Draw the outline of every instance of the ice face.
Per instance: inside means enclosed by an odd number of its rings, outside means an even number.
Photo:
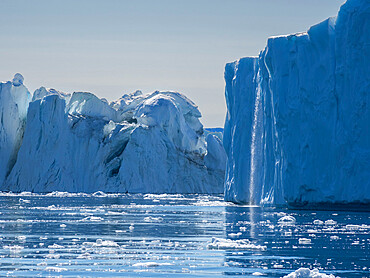
[[[28,105],[31,99],[31,96],[27,89],[23,84],[23,78],[20,74],[16,74],[12,82],[0,83],[0,158],[1,156],[0,165],[0,184],[2,184],[11,171],[15,163],[18,151],[22,141]]]
[[[139,105],[135,111],[134,116],[138,123],[149,127],[153,126],[157,126],[168,131],[168,136],[175,145],[184,151],[193,152],[197,152],[203,156],[206,152],[206,146],[203,134],[203,128],[199,121],[197,115],[191,114],[181,106],[180,102],[176,101],[176,97],[163,94],[157,94],[147,99],[140,105]],[[198,120],[199,125],[194,124]]]
[[[246,203],[267,203],[299,205],[314,203],[370,203],[370,125],[370,86],[369,47],[370,37],[368,31],[370,20],[369,14],[370,2],[363,0],[349,0],[341,7],[337,18],[330,18],[312,27],[304,33],[269,38],[266,47],[258,57],[244,58],[226,65],[225,72],[226,87],[225,92],[228,110],[224,129],[224,145],[228,158],[225,185],[225,198],[230,201]]]
[[[203,127],[199,120],[201,115],[195,104],[178,92],[156,92],[145,95],[137,92],[110,104],[90,93],[84,92],[76,92],[71,95],[52,89],[42,87],[34,92],[34,100],[29,106],[23,140],[18,145],[19,151],[10,171],[4,177],[5,181],[1,186],[1,190],[44,192],[58,191],[81,192],[93,192],[102,190],[106,192],[163,193],[221,193],[223,189],[225,158],[220,140],[210,138],[206,140],[203,133]],[[3,104],[9,102],[4,99]]]

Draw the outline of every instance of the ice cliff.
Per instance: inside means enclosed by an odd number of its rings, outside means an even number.
[[[337,17],[328,19],[310,28],[307,32],[269,38],[265,48],[258,57],[244,58],[226,65],[225,71],[227,111],[224,133],[224,146],[228,156],[225,185],[225,199],[233,202],[263,204],[288,204],[297,206],[309,204],[336,203],[370,203],[370,25],[370,2],[366,0],[348,0],[340,9]]]
[[[2,110],[1,133],[1,171],[0,190],[44,192],[58,191],[81,192],[103,191],[108,192],[153,193],[222,193],[226,158],[221,141],[214,135],[205,136],[200,119],[201,115],[196,105],[182,94],[173,92],[156,92],[144,95],[140,91],[124,96],[117,101],[109,103],[104,99],[100,99],[91,93],[79,92],[68,94],[52,89],[42,87],[34,92],[32,101],[27,109],[31,96],[22,84],[13,83],[1,83],[0,106]]]
[[[31,95],[23,84],[23,76],[19,74],[16,74],[12,82],[0,83],[0,159],[0,184],[3,184],[7,176],[11,171],[16,161],[17,154],[19,150],[22,141],[27,111],[28,104],[31,100]]]

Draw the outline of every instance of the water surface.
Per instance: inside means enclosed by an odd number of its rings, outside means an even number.
[[[282,277],[302,267],[317,268],[322,272],[342,277],[369,277],[370,243],[370,214],[366,212],[322,211],[303,211],[278,208],[267,208],[239,206],[224,202],[221,196],[197,195],[145,195],[105,194],[100,192],[92,195],[62,193],[40,194],[23,193],[19,194],[0,193],[0,277],[117,277],[121,276],[138,277],[202,277],[243,276]]]

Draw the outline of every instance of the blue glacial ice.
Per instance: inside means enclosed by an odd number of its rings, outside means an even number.
[[[224,134],[224,145],[228,158],[225,185],[225,200],[243,203],[264,204],[286,204],[297,205],[333,203],[370,203],[370,16],[370,2],[366,0],[348,0],[340,9],[337,17],[331,18],[311,27],[307,32],[269,38],[265,48],[258,57],[247,57],[226,65],[225,71],[227,111]]]
[[[0,159],[0,184],[2,184],[14,165],[16,161],[17,156],[22,140],[26,118],[28,104],[31,100],[31,95],[27,89],[23,84],[24,77],[18,73],[14,77],[13,81],[5,82],[7,83],[0,82]]]
[[[76,92],[69,94],[42,87],[34,92],[31,103],[31,95],[23,84],[23,79],[16,75],[14,81],[0,84],[1,132],[0,154],[2,159],[0,163],[0,190],[15,191],[50,192],[54,191],[87,192],[103,191],[109,192],[160,193],[222,193],[226,161],[226,157],[221,140],[212,134],[205,135],[203,127],[199,119],[201,115],[196,105],[182,94],[174,92],[155,92],[147,95],[137,91],[111,103],[88,92]]]

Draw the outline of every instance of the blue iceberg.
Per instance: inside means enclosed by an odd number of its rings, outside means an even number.
[[[307,32],[269,38],[265,48],[258,57],[249,57],[227,64],[225,70],[227,113],[224,134],[224,145],[228,158],[225,183],[225,200],[241,203],[264,204],[287,204],[298,206],[329,203],[336,204],[350,203],[361,204],[370,202],[370,23],[370,2],[366,0],[348,0],[340,9],[337,17],[328,19],[310,28]]]

